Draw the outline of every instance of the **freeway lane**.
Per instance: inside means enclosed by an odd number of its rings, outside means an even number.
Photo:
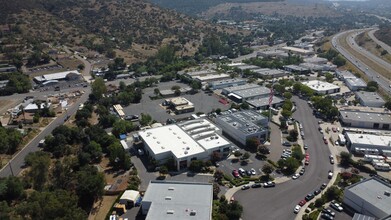
[[[70,116],[75,114],[78,109],[80,103],[84,103],[88,99],[90,92],[90,88],[86,88],[84,93],[72,106],[68,108],[67,113],[62,115],[58,117],[50,124],[38,135],[28,144],[17,154],[13,158],[9,163],[0,170],[0,177],[6,177],[12,175],[11,170],[12,167],[13,175],[18,175],[22,169],[21,167],[24,163],[25,156],[31,152],[39,151],[38,145],[40,140],[44,139],[48,135],[58,126],[63,124],[68,114]],[[12,165],[10,169],[10,164]]]
[[[292,180],[279,184],[274,188],[270,188],[266,189],[262,188],[258,189],[252,189],[237,192],[234,196],[244,207],[244,212],[242,216],[243,220],[266,219],[293,219],[297,216],[293,212],[294,206],[309,193],[319,188],[322,183],[328,182],[327,175],[328,170],[332,170],[333,166],[329,162],[328,157],[330,153],[329,148],[322,142],[322,136],[318,130],[318,121],[312,114],[312,110],[305,101],[295,97],[292,99],[296,102],[297,110],[293,116],[296,120],[300,121],[303,125],[305,137],[304,143],[309,145],[310,165],[306,167],[306,173],[297,180]]]
[[[339,41],[345,34],[349,33],[353,34],[355,32],[360,31],[364,31],[362,30],[351,30],[339,33],[332,38],[332,44],[335,49],[348,60],[359,69],[365,73],[368,77],[370,79],[371,79],[376,82],[386,91],[390,94],[391,94],[390,85],[390,81],[381,76],[369,66],[364,63],[357,58],[355,57],[344,48],[341,46]],[[362,52],[365,51],[364,49],[358,50]],[[387,69],[386,66],[385,69]],[[363,29],[366,30],[368,29]]]

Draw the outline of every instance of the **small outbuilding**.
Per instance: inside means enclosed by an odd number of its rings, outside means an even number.
[[[136,203],[140,198],[141,197],[139,192],[134,190],[126,190],[122,195],[120,198],[119,203],[122,204],[126,205],[127,208],[134,206]]]

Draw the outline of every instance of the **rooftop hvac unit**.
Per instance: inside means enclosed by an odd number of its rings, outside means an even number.
[[[385,191],[384,194],[386,196],[390,197],[391,193],[389,191]]]
[[[167,214],[174,214],[174,210],[167,210]]]
[[[187,155],[188,153],[188,151],[184,151],[184,154]]]
[[[191,210],[190,215],[191,216],[196,216],[196,211],[195,210]]]

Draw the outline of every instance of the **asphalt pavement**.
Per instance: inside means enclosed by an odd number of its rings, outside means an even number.
[[[329,162],[328,157],[330,153],[328,146],[323,143],[322,136],[318,130],[318,120],[312,114],[312,109],[308,106],[307,102],[296,97],[292,98],[296,102],[297,110],[292,117],[299,121],[303,124],[305,138],[304,143],[309,145],[308,152],[310,156],[310,164],[306,168],[305,174],[296,180],[290,180],[280,184],[273,188],[264,189],[264,188],[246,190],[237,192],[234,196],[244,207],[244,211],[242,217],[243,220],[262,219],[293,219],[297,216],[293,212],[294,206],[308,194],[319,188],[322,183],[328,182],[327,173],[334,168]]]

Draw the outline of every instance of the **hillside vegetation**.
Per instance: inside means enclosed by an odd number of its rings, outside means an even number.
[[[375,33],[376,38],[390,46],[391,46],[391,27],[379,27],[381,28],[377,31]]]

